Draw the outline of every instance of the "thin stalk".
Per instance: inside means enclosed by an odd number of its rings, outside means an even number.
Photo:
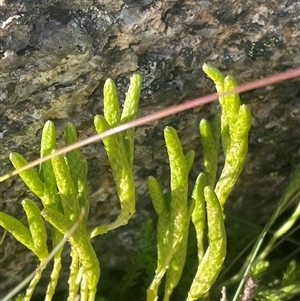
[[[61,261],[61,259],[62,247],[55,255],[54,257],[53,266],[52,272],[50,276],[50,281],[47,288],[45,299],[45,301],[51,301],[55,292],[55,291],[59,277],[60,271],[62,266]]]

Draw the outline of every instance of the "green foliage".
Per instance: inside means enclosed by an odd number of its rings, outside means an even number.
[[[100,226],[93,230],[91,234],[91,238],[101,234],[120,226],[126,225],[128,221],[135,211],[135,185],[132,172],[134,152],[134,132],[132,128],[124,132],[115,134],[115,135],[104,138],[103,140],[114,178],[117,185],[117,189],[121,207],[121,212],[116,221],[112,224],[105,226]],[[119,111],[115,84],[111,80],[107,80],[104,86],[104,116],[100,115],[96,115],[94,119],[95,128],[98,134],[102,133],[115,125],[124,123],[135,119],[137,115],[139,95],[140,95],[141,83],[141,76],[138,74],[134,74],[131,79],[131,82],[127,93],[121,117]]]
[[[163,301],[169,301],[176,287],[189,287],[188,291],[180,294],[188,301],[209,298],[209,294],[223,267],[227,249],[227,242],[224,223],[224,205],[242,170],[248,148],[248,135],[251,121],[249,108],[241,104],[239,94],[229,92],[238,85],[231,75],[225,77],[215,68],[205,64],[202,69],[214,82],[219,96],[220,108],[212,121],[202,120],[199,125],[200,140],[203,150],[203,170],[197,178],[190,197],[189,194],[189,174],[195,158],[195,153],[191,150],[185,153],[175,129],[171,127],[165,127],[164,134],[170,167],[170,192],[164,193],[157,179],[149,176],[147,184],[157,217],[156,250],[152,219],[143,224],[138,251],[130,267],[119,280],[102,279],[108,293],[95,297],[100,274],[100,265],[90,239],[121,226],[126,225],[135,211],[135,185],[132,172],[134,156],[134,130],[130,129],[112,136],[107,136],[103,140],[117,188],[121,211],[116,221],[106,225],[100,225],[88,232],[87,225],[90,204],[87,180],[87,162],[78,150],[74,150],[64,155],[54,157],[49,161],[40,164],[38,173],[32,168],[19,174],[29,189],[41,200],[42,212],[32,200],[26,199],[22,203],[28,222],[28,226],[0,211],[0,225],[6,229],[37,256],[41,263],[24,296],[20,295],[15,299],[29,301],[46,265],[44,261],[48,259],[47,235],[44,220],[50,223],[51,229],[52,246],[55,251],[53,268],[45,300],[52,300],[60,272],[62,246],[59,241],[68,237],[71,247],[71,255],[72,261],[70,267],[68,301],[72,301],[80,294],[80,300],[87,301],[143,298],[140,291],[136,291],[136,285],[145,288],[149,285],[147,292],[147,301],[156,301],[163,295]],[[264,250],[257,257],[257,250],[251,253],[252,259],[246,260],[247,266],[232,282],[243,279],[241,283],[248,277],[242,300],[251,300],[254,293],[256,300],[289,300],[299,293],[300,267],[295,261],[290,262],[283,276],[266,282],[261,280],[266,274],[270,264],[265,260],[277,240],[290,230],[300,216],[300,204],[294,212],[274,234]],[[107,130],[136,118],[141,86],[141,75],[133,74],[122,111],[119,106],[115,83],[108,78],[104,86],[104,115],[95,115],[94,122],[97,133],[101,134]],[[288,187],[273,218],[260,237],[259,245],[270,226],[289,202],[299,194],[300,164],[296,169]],[[56,147],[55,125],[49,121],[44,126],[41,142],[41,158],[54,152]],[[64,137],[65,145],[71,145],[77,141],[77,133],[73,125],[69,123],[65,126]],[[11,153],[10,158],[15,168],[19,168],[27,164],[26,160],[17,153]],[[224,165],[218,179],[217,174],[218,167],[219,145],[223,145]],[[186,259],[188,256],[188,264],[195,265],[188,274],[188,278],[183,280]],[[191,260],[192,254],[188,248],[192,243],[197,255]],[[256,282],[258,278],[262,285],[257,289]],[[74,232],[69,236],[71,227]],[[155,262],[155,250],[158,254]]]
[[[10,216],[4,213],[0,212],[0,225],[8,231],[13,234],[15,238],[33,252],[37,256],[40,261],[44,260],[48,255],[48,250],[46,242],[47,236],[45,227],[39,210],[35,203],[31,200],[27,199],[22,202],[23,208],[26,214],[29,228],[25,227],[21,222]],[[40,279],[42,274],[42,270],[37,272],[29,285],[27,289],[26,294],[23,300],[25,301],[30,300],[37,284]]]
[[[89,196],[87,184],[87,162],[82,156],[79,150],[74,150],[63,156],[55,156],[50,161],[40,164],[39,174],[32,168],[20,173],[20,177],[31,191],[39,197],[44,208],[42,213],[32,200],[24,200],[22,204],[27,217],[29,228],[25,227],[22,223],[4,213],[0,212],[0,225],[13,234],[16,238],[36,255],[42,263],[48,257],[47,236],[43,218],[51,224],[51,229],[53,248],[57,247],[63,236],[67,236],[70,230],[77,221],[82,220],[70,238],[72,262],[70,268],[68,300],[73,301],[80,291],[81,300],[94,300],[100,275],[100,268],[98,259],[90,241],[93,237],[125,224],[134,212],[135,203],[134,196],[134,183],[132,175],[133,153],[133,129],[104,140],[116,181],[121,204],[121,214],[115,223],[99,226],[89,233],[86,226],[89,209]],[[141,77],[136,73],[132,78],[124,106],[122,116],[120,116],[115,91],[115,87],[111,80],[107,81],[104,90],[104,117],[95,120],[96,128],[101,128],[122,123],[136,118],[137,108],[141,83]],[[49,121],[44,126],[41,143],[41,158],[55,151],[55,128],[53,123]],[[62,248],[59,248],[54,256],[54,265],[45,300],[52,300],[61,267],[61,254]],[[24,296],[25,301],[30,299],[46,265],[41,264],[41,268],[37,270]],[[67,123],[64,134],[65,146],[77,142],[77,134],[73,124]],[[16,169],[23,167],[28,163],[19,153],[11,153],[10,159]],[[121,164],[125,162],[124,169],[119,163],[120,153],[111,151],[111,145],[120,147],[124,160]],[[83,219],[81,211],[85,213]]]
[[[219,98],[221,106],[221,113],[220,130],[223,149],[225,160],[225,164],[215,188],[216,194],[222,205],[224,205],[236,182],[242,170],[243,166],[248,149],[248,135],[251,124],[251,116],[249,108],[245,105],[241,105],[238,94],[227,94]],[[222,74],[216,69],[204,63],[203,69],[206,74],[214,81],[218,94],[226,93],[237,87],[237,83],[232,76],[227,76],[224,78]],[[203,131],[206,135],[201,136],[204,149],[204,158],[207,158],[206,161],[210,161],[214,164],[216,164],[215,155],[217,145],[218,147],[217,136],[214,139],[212,134],[208,135],[208,130],[204,131],[203,124],[200,128],[200,135]],[[216,125],[215,127],[214,125],[215,133],[217,133]],[[206,146],[206,144],[211,144],[211,146]],[[220,122],[214,122],[218,125]],[[206,142],[207,139],[211,142]],[[205,153],[207,149],[207,155]]]
[[[300,265],[295,261],[291,261],[287,266],[281,278],[274,278],[267,281],[266,280],[262,281],[255,295],[255,301],[275,301],[279,300],[282,301],[292,300],[295,296],[299,296],[300,292]]]
[[[147,300],[156,300],[158,292],[158,288],[162,278],[166,272],[165,294],[163,299],[168,301],[171,294],[178,283],[184,266],[186,255],[188,233],[190,216],[193,209],[193,202],[188,202],[188,175],[192,159],[186,160],[186,158],[195,155],[184,155],[180,141],[175,130],[170,127],[166,127],[164,131],[170,165],[170,187],[171,191],[170,196],[170,202],[163,194],[158,184],[154,178],[150,178],[148,182],[148,188],[154,204],[154,207],[158,215],[158,230],[157,234],[158,254],[158,264],[155,276],[152,283],[147,291]]]
[[[206,295],[216,280],[223,265],[226,253],[226,236],[223,217],[223,206],[233,188],[242,169],[247,151],[248,141],[248,134],[250,127],[250,114],[248,108],[241,104],[237,94],[227,94],[220,97],[221,110],[217,113],[213,121],[201,120],[199,127],[201,142],[203,149],[203,161],[204,173],[200,173],[196,181],[192,196],[192,201],[188,201],[188,176],[191,163],[187,164],[186,156],[183,155],[182,147],[174,129],[167,127],[165,131],[165,138],[170,164],[170,196],[164,195],[157,181],[152,176],[148,180],[148,186],[155,210],[158,215],[158,228],[157,232],[158,258],[156,273],[154,278],[147,291],[147,301],[158,300],[158,288],[164,275],[166,274],[164,301],[168,301],[181,276],[185,262],[189,224],[191,218],[196,230],[198,253],[198,268],[193,280],[187,297],[189,301],[196,300]],[[225,93],[234,89],[237,85],[234,79],[230,76],[225,77],[216,69],[208,65],[204,65],[203,70],[214,81],[219,94]],[[217,162],[220,137],[222,142],[225,159],[224,167],[216,184]],[[207,218],[208,234],[208,247],[204,251],[204,240],[205,218]]]
[[[48,256],[46,241],[46,230],[39,209],[33,201],[27,199],[22,202],[23,208],[26,214],[29,226],[29,228],[25,227],[20,221],[0,211],[0,222],[1,226],[14,235],[15,238],[29,249],[41,260],[42,260]],[[39,242],[39,244],[36,243]]]

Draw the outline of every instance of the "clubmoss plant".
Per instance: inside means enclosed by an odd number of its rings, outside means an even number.
[[[157,240],[158,248],[158,260],[156,274],[147,292],[147,301],[158,300],[158,288],[165,273],[166,275],[164,294],[164,301],[168,301],[181,276],[185,262],[189,224],[191,218],[196,230],[199,265],[187,297],[188,301],[196,300],[204,296],[209,290],[217,278],[222,267],[226,253],[226,236],[223,218],[223,207],[229,194],[232,190],[242,169],[247,151],[248,137],[251,121],[249,109],[245,105],[241,105],[238,94],[230,94],[220,98],[220,109],[211,123],[206,120],[201,120],[199,128],[201,143],[203,147],[203,162],[204,172],[197,177],[191,200],[188,196],[188,175],[194,159],[194,153],[190,151],[184,156],[181,144],[174,129],[169,127],[165,129],[165,138],[170,164],[170,194],[164,195],[157,181],[152,176],[148,180],[148,187],[158,218]],[[219,94],[230,91],[238,85],[231,76],[224,77],[217,69],[205,64],[202,69],[214,82]],[[224,167],[216,184],[217,162],[220,138],[221,138],[225,160]],[[204,253],[204,241],[205,215],[207,219],[209,245]]]
[[[86,226],[89,209],[89,197],[87,183],[87,162],[82,156],[79,150],[74,150],[63,156],[57,156],[48,161],[41,164],[39,174],[33,168],[20,173],[20,176],[29,189],[40,199],[44,208],[42,214],[34,202],[30,200],[24,200],[22,204],[27,216],[29,228],[25,227],[21,222],[1,212],[0,225],[10,232],[18,240],[29,249],[42,261],[49,256],[46,243],[47,237],[43,217],[51,226],[53,248],[62,239],[63,235],[67,235],[70,229],[80,216],[82,209],[85,214],[73,235],[69,237],[72,261],[70,267],[68,301],[74,300],[80,291],[80,299],[91,301],[95,299],[97,287],[100,275],[100,266],[95,252],[91,244],[91,239],[97,235],[102,234],[127,223],[135,209],[135,191],[132,173],[133,155],[134,148],[133,143],[133,128],[123,133],[112,136],[104,140],[109,160],[116,180],[121,207],[121,213],[117,220],[111,224],[98,226],[90,232]],[[136,118],[141,82],[140,74],[134,74],[126,98],[122,115],[120,117],[115,87],[111,80],[107,80],[104,89],[104,116],[95,116],[95,126],[98,131],[102,131],[111,126],[126,122]],[[41,158],[55,150],[55,128],[53,122],[49,121],[44,125],[41,144]],[[54,257],[54,266],[46,296],[46,300],[52,300],[61,267],[61,248]],[[74,126],[68,122],[64,131],[65,146],[77,142],[77,135]],[[30,284],[24,297],[25,301],[30,300],[35,287],[41,277],[43,269],[39,269]],[[16,169],[23,167],[28,163],[19,153],[11,153],[10,159]]]
[[[191,221],[195,229],[197,243],[198,265],[187,296],[188,301],[202,299],[207,297],[223,266],[226,253],[226,236],[224,224],[224,205],[242,170],[248,148],[248,134],[250,127],[250,113],[248,107],[240,103],[239,95],[232,91],[238,86],[231,76],[224,77],[217,69],[205,64],[202,69],[214,82],[219,95],[220,107],[213,121],[202,120],[199,125],[200,139],[203,150],[203,170],[197,178],[191,196],[189,196],[189,173],[196,155],[192,150],[184,153],[175,129],[171,127],[165,127],[164,133],[170,166],[170,192],[164,193],[155,177],[148,177],[148,187],[154,208],[158,216],[157,233],[157,265],[154,277],[147,291],[147,301],[160,300],[159,285],[164,284],[163,301],[169,300],[182,275],[187,252],[189,228]],[[20,172],[21,177],[29,189],[40,198],[43,208],[42,212],[32,200],[25,199],[22,203],[28,222],[28,227],[4,213],[0,212],[0,224],[36,255],[41,262],[24,296],[17,296],[18,300],[30,300],[33,292],[49,259],[49,254],[46,243],[47,237],[44,220],[50,223],[53,247],[54,265],[45,300],[52,300],[61,266],[62,239],[70,241],[72,261],[70,267],[68,301],[77,300],[80,293],[80,301],[106,300],[102,297],[96,297],[96,290],[100,275],[100,265],[90,239],[126,224],[135,211],[135,187],[132,171],[134,156],[134,129],[128,129],[113,136],[105,136],[103,140],[116,184],[120,202],[121,212],[116,221],[107,225],[100,225],[90,231],[86,226],[90,203],[87,185],[87,163],[78,149],[63,155],[54,156],[50,161],[42,162],[38,173],[33,168]],[[141,86],[141,78],[139,74],[133,74],[122,113],[120,112],[115,85],[112,80],[107,80],[104,87],[104,114],[95,116],[94,122],[97,133],[101,135],[117,126],[133,121],[136,117]],[[250,279],[250,268],[253,276],[260,274],[268,266],[261,264],[277,239],[286,232],[299,217],[298,206],[296,211],[276,233],[264,252],[257,258],[257,249],[252,253],[246,267],[233,281]],[[291,263],[285,274],[280,290],[277,295],[269,290],[257,290],[258,301],[271,296],[273,301],[279,296],[286,296],[290,290],[297,293],[295,266]],[[55,128],[53,123],[48,120],[43,130],[41,146],[41,159],[55,151]],[[282,200],[280,210],[300,192],[299,172],[297,168],[289,191],[285,195],[288,201]],[[64,138],[66,147],[77,141],[76,130],[72,124],[66,124]],[[21,155],[12,152],[10,158],[16,169],[24,167],[27,163]],[[126,291],[126,286],[133,283],[139,272],[133,269],[133,273],[127,275],[122,285],[122,292]],[[225,160],[220,175],[217,179],[219,145],[221,145]],[[250,301],[254,290],[247,295],[244,288],[243,301]],[[222,301],[227,299],[224,289]],[[260,245],[265,234],[259,240]],[[276,212],[274,219],[279,216]]]
[[[118,227],[126,224],[135,211],[135,187],[132,170],[134,154],[134,133],[133,129],[129,129],[129,130],[103,139],[103,140],[114,178],[116,182],[121,208],[121,213],[115,222],[107,226],[102,226],[98,227],[91,232],[91,237],[101,234]],[[141,76],[138,74],[134,74],[131,79],[131,82],[126,97],[122,113],[120,114],[116,88],[114,82],[110,79],[106,81],[104,88],[104,116],[98,115],[95,116],[94,121],[95,127],[98,134],[102,133],[110,128],[136,119],[141,86]]]

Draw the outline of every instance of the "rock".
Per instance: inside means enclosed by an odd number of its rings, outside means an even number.
[[[204,62],[210,63],[224,72],[234,75],[240,84],[297,66],[300,60],[299,38],[300,34],[300,5],[298,1],[288,0],[280,2],[272,0],[246,2],[242,0],[228,1],[175,1],[134,0],[106,1],[78,0],[74,1],[40,0],[0,1],[0,107],[1,175],[13,170],[7,158],[11,151],[18,151],[29,161],[38,157],[42,125],[49,119],[55,122],[59,142],[66,121],[74,122],[81,140],[95,133],[92,123],[94,115],[102,110],[102,89],[105,79],[109,77],[115,80],[122,104],[132,71],[140,71],[143,77],[143,87],[140,103],[140,116],[177,104],[192,98],[214,92],[213,84],[206,78],[201,69]],[[225,209],[247,220],[262,223],[268,219],[287,182],[291,169],[291,163],[299,162],[300,132],[300,99],[299,78],[242,95],[242,101],[250,105],[254,117],[250,138],[249,153],[244,171]],[[210,118],[215,111],[217,104],[212,104],[172,116],[151,124],[144,125],[136,129],[136,154],[134,171],[137,183],[137,212],[128,226],[114,232],[103,247],[101,237],[96,247],[100,258],[106,258],[102,265],[109,268],[126,263],[132,254],[142,222],[153,214],[149,199],[146,194],[145,181],[148,175],[159,176],[164,182],[168,169],[162,131],[165,125],[172,125],[177,129],[186,150],[196,148],[198,154],[193,176],[199,173],[201,166],[197,126],[202,117]],[[96,143],[81,149],[89,162],[89,179],[91,194],[90,226],[114,220],[119,210],[114,184],[102,144]],[[13,287],[33,270],[37,263],[32,255],[8,234],[1,247],[0,271],[1,295]],[[24,220],[20,202],[26,197],[31,196],[18,177],[13,177],[1,184],[0,210]],[[65,288],[67,273],[66,267],[59,289]],[[42,285],[37,293],[43,293]]]

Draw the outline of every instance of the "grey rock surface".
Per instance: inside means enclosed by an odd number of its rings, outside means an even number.
[[[212,64],[227,74],[232,74],[242,83],[299,65],[300,59],[300,2],[291,0],[280,1],[208,0],[199,1],[185,0],[162,1],[106,0],[46,0],[0,1],[0,165],[1,175],[13,170],[7,158],[11,151],[19,151],[28,161],[38,157],[41,130],[46,120],[53,120],[56,126],[59,142],[66,121],[74,122],[81,139],[94,134],[93,116],[102,110],[102,89],[105,79],[109,77],[115,80],[122,104],[131,73],[137,70],[144,76],[139,115],[144,115],[214,91],[213,85],[200,70],[204,62]],[[250,138],[249,153],[244,171],[225,209],[251,222],[264,223],[270,215],[285,187],[292,165],[300,161],[300,93],[299,78],[242,95],[242,101],[250,105],[254,117]],[[145,180],[149,174],[159,177],[164,183],[168,170],[162,130],[167,125],[172,125],[177,129],[186,150],[196,149],[198,156],[193,172],[194,178],[201,169],[199,140],[197,127],[201,118],[210,118],[215,111],[216,103],[168,117],[153,124],[147,124],[136,129],[136,154],[134,171],[137,183],[137,212],[128,226],[116,231],[108,239],[100,238],[96,247],[105,267],[113,268],[117,265],[125,265],[135,245],[142,222],[153,213],[146,191]],[[83,148],[83,152],[89,163],[89,180],[92,201],[91,205],[90,226],[114,220],[119,211],[118,201],[102,143],[97,143]],[[34,257],[8,234],[2,243],[0,261],[0,295],[13,287],[33,270],[37,263]],[[1,183],[0,210],[25,220],[20,203],[23,198],[32,196],[17,176]],[[67,277],[67,268],[62,277]]]

